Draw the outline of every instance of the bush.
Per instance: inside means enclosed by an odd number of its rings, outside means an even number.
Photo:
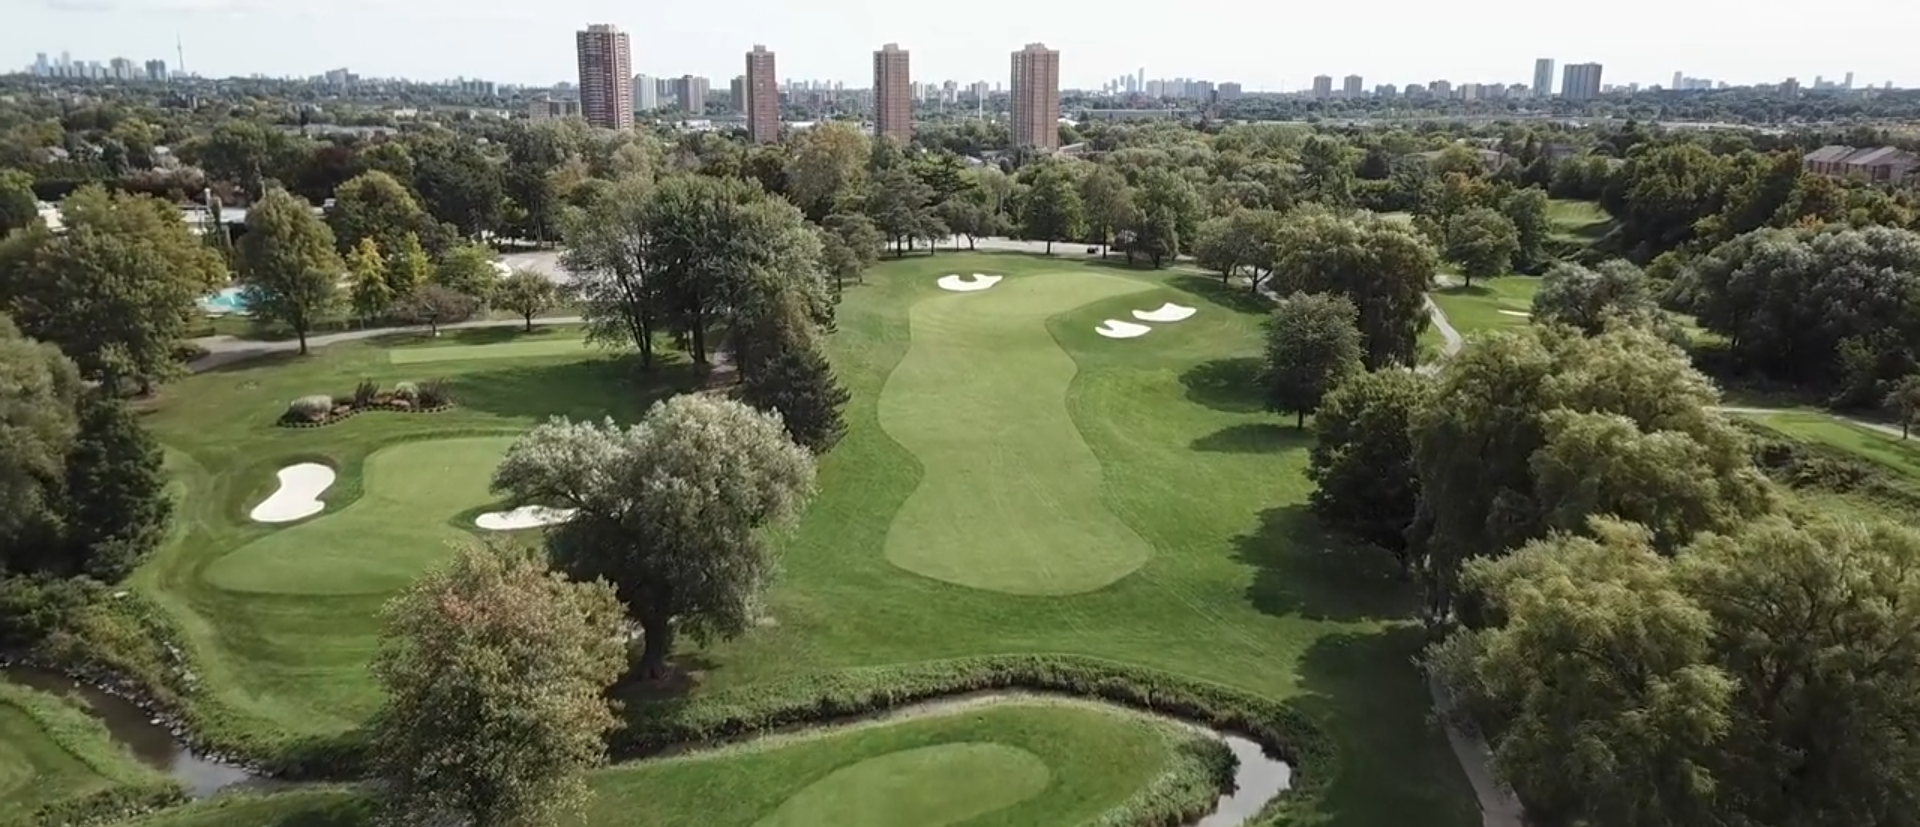
[[[1775,481],[1796,489],[1810,489],[1828,493],[1859,496],[1903,512],[1920,511],[1920,488],[1896,471],[1831,446],[1799,439],[1761,424],[1736,418],[1734,423],[1750,435],[1750,451],[1756,465]]]
[[[372,406],[379,392],[379,384],[369,379],[364,379],[359,382],[354,391],[352,399],[352,406],[357,409],[364,409]]]
[[[417,397],[420,407],[424,409],[434,409],[444,407],[453,403],[450,384],[445,379],[432,379],[418,385]]]
[[[392,392],[392,398],[410,403],[418,403],[420,391],[416,383],[403,381],[396,384]]]
[[[295,399],[289,406],[287,413],[287,417],[312,422],[320,422],[325,420],[331,413],[333,409],[333,399],[327,395],[312,395]]]
[[[11,577],[0,581],[0,649],[24,649],[33,647],[60,629],[72,627],[83,608],[105,597],[106,587],[89,578],[59,578],[43,575]]]

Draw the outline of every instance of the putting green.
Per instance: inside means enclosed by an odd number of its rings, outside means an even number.
[[[579,355],[586,353],[584,342],[578,338],[567,337],[474,345],[428,345],[392,348],[388,350],[389,362],[398,365],[453,361]]]
[[[887,559],[904,569],[955,584],[1015,594],[1050,595],[1081,593],[1107,586],[1142,566],[1152,553],[1148,544],[1106,509],[1101,497],[1103,469],[1068,413],[1067,392],[1078,367],[1047,331],[1047,318],[1092,302],[1150,289],[1150,285],[1120,277],[1081,271],[1009,278],[986,292],[929,296],[910,309],[910,348],[886,381],[878,406],[881,427],[922,463],[921,481],[894,517],[884,545]]]
[[[446,541],[458,535],[446,521],[461,512],[493,501],[486,488],[493,470],[513,439],[502,437],[403,442],[369,454],[363,465],[363,495],[346,507],[259,538],[212,562],[203,572],[205,581],[219,588],[235,592],[317,595],[376,594],[398,590],[446,553]]]
[[[992,743],[957,743],[911,749],[869,759],[835,772],[792,797],[754,827],[893,827],[900,825],[935,827],[959,823],[1027,800],[1047,789],[1051,774],[1046,762],[1024,749]]]

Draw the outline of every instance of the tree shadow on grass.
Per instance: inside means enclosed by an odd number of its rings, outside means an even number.
[[[1424,827],[1477,827],[1482,823],[1472,792],[1439,728],[1422,675],[1414,662],[1427,641],[1423,628],[1411,623],[1371,632],[1328,635],[1315,642],[1301,659],[1298,671],[1303,694],[1292,703],[1319,720],[1339,746],[1341,759],[1321,788],[1320,808],[1329,818],[1323,823],[1331,827],[1389,824],[1418,824]]]
[[[1246,594],[1254,608],[1272,615],[1295,615],[1312,620],[1355,621],[1411,617],[1418,603],[1413,585],[1401,577],[1397,564],[1386,551],[1342,539],[1320,527],[1304,505],[1292,505],[1264,510],[1254,531],[1236,538],[1235,559],[1257,569]]]
[[[1184,372],[1180,378],[1189,400],[1215,410],[1236,413],[1256,413],[1263,410],[1262,392],[1259,383],[1263,365],[1260,359],[1251,356],[1211,360],[1198,364]]]
[[[527,364],[459,374],[451,379],[456,402],[465,408],[511,417],[542,419],[560,415],[578,421],[595,421],[610,416],[623,423],[637,420],[653,402],[699,388],[705,372],[691,363],[658,364],[650,370],[641,370],[631,356],[540,364]]]
[[[189,368],[196,374],[216,374],[286,365],[309,357],[292,350],[276,349],[268,345],[257,347],[248,347],[211,354],[196,360],[194,364],[203,364],[216,359],[221,363],[197,369],[190,363]]]
[[[426,328],[406,329],[375,337],[371,342],[378,347],[392,347],[436,344],[469,345],[499,344],[532,338],[551,337],[560,333],[565,325],[537,325],[530,331],[519,325],[495,325],[482,327],[443,329],[437,338]]]
[[[1216,278],[1210,278],[1192,274],[1182,274],[1169,279],[1169,285],[1202,297],[1216,304],[1237,311],[1250,314],[1266,315],[1272,312],[1275,304],[1265,297],[1254,293],[1248,288],[1225,284]]]
[[[1483,284],[1475,284],[1473,285],[1457,285],[1439,288],[1433,292],[1440,295],[1453,296],[1469,296],[1482,297],[1495,295],[1495,291]]]
[[[1270,423],[1243,423],[1225,428],[1193,441],[1190,446],[1193,450],[1215,453],[1232,453],[1263,454],[1280,453],[1309,446],[1313,441],[1313,431]]]

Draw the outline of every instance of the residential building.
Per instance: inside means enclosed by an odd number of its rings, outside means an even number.
[[[1243,97],[1244,93],[1242,84],[1237,82],[1223,82],[1217,88],[1219,100],[1234,100]]]
[[[704,77],[685,75],[674,82],[673,93],[681,110],[696,117],[705,114],[705,98],[709,88],[709,80]]]
[[[889,137],[904,144],[911,140],[913,105],[911,90],[909,53],[894,43],[889,43],[873,53],[874,124],[876,137]]]
[[[1330,98],[1332,94],[1332,84],[1333,80],[1330,76],[1320,75],[1313,78],[1312,95],[1314,98],[1321,99]]]
[[[780,95],[774,53],[757,43],[746,56],[745,88],[747,123],[750,142],[758,144],[772,143],[778,139],[780,127]]]
[[[629,35],[611,24],[592,24],[576,33],[581,114],[591,126],[612,129],[630,129],[633,125],[633,95]]]
[[[1806,155],[1802,161],[1805,169],[1816,174],[1857,178],[1873,183],[1901,183],[1920,170],[1920,155],[1891,147],[1872,147],[1860,149],[1841,145],[1828,145]]]
[[[581,103],[577,100],[563,99],[539,99],[528,102],[528,118],[533,121],[542,121],[581,117],[582,113]]]
[[[1011,69],[1010,128],[1013,145],[1017,148],[1059,149],[1060,88],[1059,52],[1037,42],[1028,44],[1022,49],[1011,54]]]
[[[1590,100],[1599,96],[1602,89],[1602,64],[1596,63],[1568,64],[1564,69],[1562,80],[1561,96],[1573,101]]]
[[[747,111],[746,100],[747,102],[746,79],[744,75],[734,77],[729,83],[730,107],[733,112],[743,114]]]
[[[1535,63],[1531,91],[1534,98],[1544,98],[1551,97],[1553,93],[1553,80],[1555,61],[1551,58],[1538,58]]]
[[[1362,76],[1356,74],[1346,76],[1343,80],[1343,97],[1350,99],[1357,99],[1365,96]]]
[[[636,75],[632,78],[633,100],[633,106],[636,112],[650,112],[659,108],[659,100],[658,89],[655,79],[645,75]]]

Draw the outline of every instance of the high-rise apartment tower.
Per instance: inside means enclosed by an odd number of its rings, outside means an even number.
[[[889,43],[873,53],[874,120],[876,137],[892,138],[904,144],[911,139],[913,104],[910,75],[909,53],[894,43]]]
[[[1551,97],[1553,93],[1553,80],[1555,61],[1551,58],[1538,58],[1535,63],[1532,90],[1533,98],[1544,98]]]
[[[1013,146],[1050,150],[1059,148],[1060,95],[1059,90],[1059,52],[1048,48],[1043,43],[1029,43],[1021,50],[1012,53],[1011,66],[1010,130]]]
[[[1568,100],[1588,100],[1598,97],[1602,88],[1602,63],[1585,63],[1583,64],[1570,64],[1564,67],[1561,95]]]
[[[1343,80],[1343,98],[1354,99],[1365,97],[1363,76],[1358,75],[1348,75]]]
[[[593,24],[576,35],[581,113],[590,126],[612,129],[627,129],[633,126],[634,107],[629,36],[611,24]]]
[[[757,144],[772,143],[778,139],[780,127],[780,94],[775,63],[775,54],[757,43],[746,55],[746,109],[749,140]]]

